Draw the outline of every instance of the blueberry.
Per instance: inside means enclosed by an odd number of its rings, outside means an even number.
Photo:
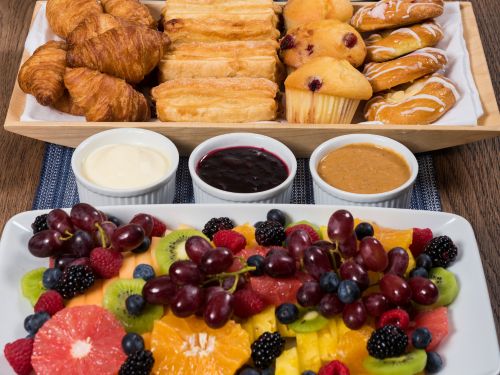
[[[301,375],[315,375],[317,374],[313,371],[309,370],[306,370],[302,372]]]
[[[342,303],[346,304],[350,304],[356,300],[360,297],[360,291],[359,287],[355,281],[351,280],[343,280],[339,283],[337,294],[338,292],[338,297]]]
[[[417,267],[419,268],[414,268],[414,269],[410,271],[409,278],[417,277],[418,276],[426,278],[429,278],[428,270],[422,267]]]
[[[256,267],[256,270],[252,271],[249,272],[253,276],[259,276],[263,275],[264,271],[264,257],[260,255],[251,255],[247,260],[247,265],[249,266]]]
[[[42,281],[44,288],[49,289],[54,289],[63,273],[61,269],[55,268],[50,268],[46,270],[45,270],[43,274],[43,277]]]
[[[27,332],[31,335],[35,335],[38,331],[43,325],[44,323],[50,319],[50,315],[48,313],[44,312],[40,312],[38,313],[32,314],[25,318],[24,323],[24,327]]]
[[[286,222],[286,217],[284,213],[280,210],[276,209],[271,209],[267,214],[267,220],[270,221],[275,221],[279,223],[283,226],[285,226]]]
[[[275,313],[276,317],[281,324],[290,324],[296,321],[299,317],[299,311],[296,305],[295,305],[291,303],[284,303],[280,305],[276,309]]]
[[[273,367],[268,367],[270,368],[263,369],[260,374],[263,375],[274,375],[275,373],[275,368]]]
[[[131,251],[136,254],[143,253],[149,249],[151,243],[151,239],[149,237],[145,237],[142,243],[138,247],[133,250]]]
[[[111,215],[107,215],[107,220],[113,223],[118,227],[120,227],[122,224],[121,220],[116,217]]]
[[[143,279],[147,281],[155,277],[155,273],[153,267],[147,264],[138,264],[134,270],[133,274],[133,278],[138,279]]]
[[[322,274],[319,281],[321,290],[326,293],[334,293],[337,291],[340,281],[340,279],[338,275],[334,272],[330,271]]]
[[[241,370],[238,374],[239,375],[260,375],[260,372],[257,370],[251,367],[245,367],[245,368]]]
[[[361,222],[356,226],[355,231],[356,236],[359,241],[365,237],[370,237],[374,235],[374,230],[371,224],[370,224],[366,222]]]
[[[432,267],[432,261],[429,255],[422,253],[416,259],[416,266],[418,267],[422,267],[428,270],[430,270]]]
[[[429,373],[435,373],[439,372],[442,368],[443,367],[443,363],[442,359],[438,353],[434,352],[428,352],[427,355],[427,360],[425,370]]]
[[[125,305],[128,313],[133,316],[137,316],[140,315],[144,308],[146,303],[145,300],[142,295],[136,294],[134,294],[127,297]]]
[[[416,329],[413,333],[411,338],[413,346],[418,349],[425,349],[430,343],[432,339],[432,335],[428,329],[424,327],[421,327]]]
[[[135,333],[128,333],[123,337],[122,342],[122,347],[124,351],[127,355],[131,355],[139,351],[144,350],[145,346],[143,338],[139,335]]]

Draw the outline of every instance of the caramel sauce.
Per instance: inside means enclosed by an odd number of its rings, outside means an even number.
[[[411,174],[409,166],[401,155],[387,148],[368,143],[359,143],[345,146],[330,152],[319,162],[317,169],[319,176],[330,185],[336,188],[347,192],[365,194],[373,194],[385,192],[392,190],[402,185],[409,179]]]

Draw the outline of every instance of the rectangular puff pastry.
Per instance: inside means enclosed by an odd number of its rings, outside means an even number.
[[[198,42],[177,44],[165,55],[159,65],[159,72],[160,82],[180,78],[210,78],[243,77],[265,78],[276,82],[283,73],[283,67],[278,57],[277,52],[278,45],[277,41],[267,40],[269,41],[242,41],[214,43],[204,43]]]
[[[247,122],[273,120],[276,116],[277,105],[274,99],[279,88],[274,82],[261,78],[200,78],[198,79],[177,79],[165,82],[152,90],[152,95],[156,103],[158,116],[161,121],[188,122],[219,122],[223,123],[234,122]]]

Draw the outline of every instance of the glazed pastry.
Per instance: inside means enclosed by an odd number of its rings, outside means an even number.
[[[286,29],[290,30],[306,23],[328,19],[335,19],[346,23],[353,16],[353,7],[349,0],[289,0],[284,7],[283,11]]]
[[[158,118],[162,121],[170,121],[185,122],[189,121],[204,122],[225,122],[223,123],[261,121],[274,119],[276,115],[276,103],[274,99],[279,87],[273,82],[260,78],[201,78],[199,79],[177,79],[165,82],[152,90],[152,96],[156,102]]]
[[[375,30],[393,28],[416,23],[432,18],[440,16],[444,10],[444,0],[381,0],[379,2],[364,6],[357,10],[351,20],[351,24],[360,32],[371,31]]]
[[[378,92],[384,90],[409,82],[442,69],[446,66],[447,60],[445,53],[440,49],[428,47],[418,50],[408,55],[390,61],[378,63],[370,63],[366,65],[363,72],[368,80],[371,84],[374,92]]]
[[[132,23],[154,28],[156,28],[157,23],[151,14],[147,6],[143,4],[138,0],[100,0],[105,12],[119,18],[124,19]]]
[[[459,94],[457,89],[453,82],[440,74],[435,74],[430,76],[424,77],[416,81],[404,90],[396,91],[393,90],[383,95],[374,97],[366,104],[364,113],[365,117],[368,121],[376,121],[388,124],[429,124],[436,121],[452,108],[459,98]]]
[[[284,63],[288,66],[293,68],[297,68],[313,58],[325,56],[348,60],[353,66],[358,67],[363,63],[366,55],[366,49],[365,44],[360,34],[351,26],[336,20],[322,20],[305,24],[288,31],[287,35],[282,39],[280,45],[281,55]]]
[[[276,40],[279,36],[279,31],[275,28],[273,24],[265,21],[240,21],[226,20],[214,17],[201,20],[188,18],[164,20],[164,30],[173,43],[188,42],[213,42],[236,41],[265,40]]]
[[[121,78],[131,83],[137,83],[143,80],[145,75],[152,71],[158,64],[170,43],[168,37],[163,33],[141,26],[128,26],[109,30],[68,50],[67,58],[68,66],[73,67],[86,67]]]
[[[84,110],[80,107],[75,104],[68,91],[66,89],[63,95],[58,101],[53,104],[53,108],[62,112],[77,116],[84,116],[85,114]]]
[[[339,60],[329,57],[320,57],[312,60],[302,66],[289,75],[285,81],[286,97],[286,117],[288,122],[295,123],[350,123],[361,100],[368,100],[372,95],[372,89],[365,76],[356,69],[346,60]]]
[[[247,77],[264,78],[276,81],[284,70],[277,55],[278,42],[269,40],[267,41],[228,42],[214,43],[202,43],[198,42],[177,44],[168,51],[159,65],[160,82],[180,78],[204,78]]]
[[[52,31],[61,37],[66,38],[71,31],[81,22],[88,17],[103,12],[102,8],[99,2],[95,0],[48,0],[46,6],[46,14],[47,20]]]
[[[105,13],[101,13],[90,16],[80,23],[67,37],[67,42],[70,47],[83,42],[114,28],[127,26],[131,24],[124,20]]]
[[[18,82],[20,87],[23,92],[33,95],[39,103],[46,106],[52,105],[60,99],[64,93],[64,85],[63,78],[66,66],[66,43],[58,41],[50,41],[35,50],[33,54],[21,67],[18,77]]]
[[[64,80],[66,86],[73,100],[75,105],[83,109],[87,121],[123,121],[127,122],[142,121],[148,121],[150,118],[150,112],[148,104],[144,96],[135,90],[123,80],[86,68],[68,68],[65,73]]]
[[[443,37],[443,30],[439,25],[432,21],[418,24],[405,28],[401,28],[391,31],[383,32],[380,34],[373,34],[366,40],[367,50],[367,62],[381,62],[390,60],[417,50],[422,48],[435,46]]]

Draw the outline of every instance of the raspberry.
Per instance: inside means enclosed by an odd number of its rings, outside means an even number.
[[[119,375],[149,375],[153,367],[154,363],[154,358],[151,351],[147,350],[142,350],[134,353],[128,356],[126,360],[121,367],[119,371]]]
[[[233,230],[220,230],[213,235],[213,240],[214,244],[218,247],[224,247],[230,250],[234,255],[246,247],[246,241],[245,237],[241,234]]]
[[[413,228],[413,235],[412,242],[409,248],[415,258],[419,255],[424,251],[425,247],[433,237],[432,229],[427,228],[423,229],[419,228]]]
[[[108,279],[113,277],[118,276],[121,267],[123,263],[123,255],[119,251],[112,249],[100,248],[96,248],[91,251],[90,256],[90,262],[92,270],[99,276],[103,278]]]
[[[164,236],[165,232],[167,228],[166,224],[157,218],[151,215],[153,219],[153,227],[152,231],[150,235],[152,237],[160,237]]]
[[[64,301],[62,297],[58,292],[53,290],[49,290],[42,294],[39,298],[37,302],[34,307],[34,312],[47,312],[51,317],[56,313],[64,308]]]
[[[349,371],[348,367],[341,362],[337,360],[335,360],[328,363],[321,367],[318,373],[318,375],[350,375],[350,371]]]
[[[394,325],[387,325],[374,331],[367,343],[367,349],[370,355],[378,359],[383,359],[391,357],[398,357],[404,353],[408,344],[408,337],[404,331]]]
[[[256,228],[255,235],[257,243],[262,246],[270,246],[275,245],[280,246],[286,237],[285,232],[283,228],[280,223],[273,221],[265,221]]]
[[[28,375],[32,372],[31,358],[33,350],[33,346],[34,340],[31,338],[23,338],[15,341],[11,343],[6,344],[4,349],[4,353],[5,357],[15,372],[19,375]]]
[[[233,223],[230,218],[225,217],[221,217],[219,218],[213,218],[208,221],[205,225],[202,231],[210,240],[212,240],[215,233],[221,230],[227,230],[235,228]]]
[[[55,290],[59,292],[63,298],[70,299],[79,294],[83,293],[94,284],[95,280],[95,276],[90,267],[85,265],[72,265],[67,267],[64,272],[55,289]]]
[[[440,236],[432,239],[426,246],[424,252],[431,258],[433,267],[441,267],[446,268],[456,259],[457,253],[457,248],[454,244],[452,240],[447,236]]]
[[[254,362],[256,368],[263,369],[268,368],[276,358],[280,356],[284,349],[285,341],[278,332],[271,333],[269,332],[264,332],[256,341],[252,343],[251,348],[251,355]]]
[[[313,243],[320,240],[320,238],[318,234],[310,225],[304,224],[298,224],[293,226],[286,228],[285,232],[287,239],[291,234],[291,233],[297,230],[303,230],[307,232],[308,233],[312,243]]]
[[[387,325],[393,325],[403,330],[405,330],[408,328],[410,319],[408,314],[405,310],[399,309],[393,309],[385,312],[381,315],[377,324],[377,328],[381,328]]]
[[[243,319],[246,319],[263,311],[267,305],[267,304],[261,296],[254,291],[250,289],[240,289],[234,293],[234,297],[233,306],[235,315]]]
[[[37,216],[34,221],[31,225],[32,231],[33,229],[33,234],[35,234],[41,231],[49,229],[48,226],[47,222],[47,218],[48,214],[44,214]]]

